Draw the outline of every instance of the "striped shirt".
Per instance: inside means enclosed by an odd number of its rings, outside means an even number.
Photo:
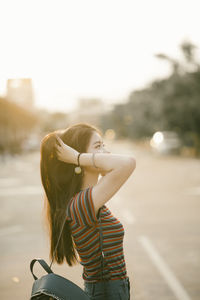
[[[70,222],[71,231],[75,246],[80,258],[80,263],[83,267],[82,278],[88,282],[97,282],[101,280],[101,254],[99,230],[98,229],[100,225],[98,218],[100,218],[101,222],[103,237],[103,250],[105,257],[105,263],[104,270],[105,274],[109,272],[110,280],[115,280],[127,278],[126,264],[125,264],[123,247],[124,229],[120,221],[115,217],[113,215],[106,205],[102,205],[100,215],[98,211],[98,217],[96,216],[91,192],[93,187],[90,187],[77,193],[70,201],[67,211],[67,218]]]

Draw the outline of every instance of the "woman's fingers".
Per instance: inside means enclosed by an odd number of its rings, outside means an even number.
[[[66,152],[64,145],[65,145],[63,141],[57,136],[56,135],[56,140],[55,147],[57,158],[58,160],[66,162],[65,161],[64,157],[65,155],[65,150]]]
[[[56,143],[55,146],[56,151],[58,154],[61,149],[61,146],[60,145]]]
[[[61,153],[62,147],[61,140],[57,135],[56,137],[56,141],[55,146],[56,154],[58,159],[61,160]]]
[[[57,143],[56,144],[60,146],[62,146],[63,142],[60,138],[60,136],[59,138],[56,134],[56,139]]]
[[[57,136],[56,135],[56,140],[55,147],[58,159],[67,163],[71,163],[69,162],[74,161],[74,152],[75,150],[66,144]]]
[[[63,161],[61,152],[58,150],[56,150],[56,155],[58,160]]]

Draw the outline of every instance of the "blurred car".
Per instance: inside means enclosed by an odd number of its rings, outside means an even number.
[[[154,152],[160,154],[179,154],[181,149],[181,145],[182,145],[181,141],[177,133],[172,131],[158,131],[153,134],[153,136],[150,141],[150,145],[153,151]]]

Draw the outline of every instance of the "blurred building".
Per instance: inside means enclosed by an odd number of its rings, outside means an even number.
[[[32,83],[32,79],[30,78],[18,78],[14,79],[8,79],[7,82],[7,94],[6,96],[8,100],[12,101],[21,106],[25,108],[30,110],[33,109],[34,105],[34,96]]]
[[[78,102],[77,110],[76,108],[71,114],[70,112],[70,123],[82,122],[86,122],[97,125],[97,126],[101,124],[101,120],[102,116],[107,114],[110,111],[111,107],[107,104],[104,103],[101,99],[91,98],[81,98]]]

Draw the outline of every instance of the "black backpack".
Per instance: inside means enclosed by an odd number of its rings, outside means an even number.
[[[85,292],[78,286],[71,281],[59,275],[55,274],[43,259],[33,259],[30,264],[30,268],[33,276],[35,280],[32,287],[31,298],[29,299],[34,300],[49,300],[51,299],[64,300],[78,299],[83,300],[89,300],[89,298]],[[37,260],[40,264],[48,274],[43,276],[39,279],[33,274],[33,266]]]

